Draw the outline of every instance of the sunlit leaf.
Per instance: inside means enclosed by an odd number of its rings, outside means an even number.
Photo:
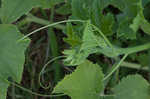
[[[85,61],[85,62],[78,66],[76,70],[71,74],[66,76],[65,77],[63,80],[58,83],[54,89],[53,93],[64,93],[70,96],[71,96],[72,99],[99,99],[101,91],[103,91],[103,74],[100,68],[97,64],[94,64],[89,61]]]

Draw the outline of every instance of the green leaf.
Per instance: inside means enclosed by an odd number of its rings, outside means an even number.
[[[108,15],[103,16],[101,22],[100,29],[106,36],[110,35],[109,36],[113,34],[114,32],[113,31],[113,27],[115,24],[113,23],[115,23],[113,15],[110,13],[106,14]]]
[[[104,14],[103,16],[103,9],[109,5],[110,3],[109,1],[111,0],[72,0],[72,12],[73,16],[77,18],[78,19],[84,20],[88,20],[90,19],[92,24],[96,25],[104,34],[109,35],[113,34],[112,27],[113,29],[112,25],[113,27],[115,20],[114,22],[114,18],[112,14],[110,14],[110,13],[105,16]]]
[[[77,17],[78,19],[87,20],[91,18],[93,15],[95,19],[96,18],[95,22],[99,20],[100,20],[102,19],[97,19],[102,15],[102,11],[105,7],[109,5],[110,0],[72,0],[72,10],[73,16]]]
[[[91,9],[91,5],[93,1],[94,0],[72,0],[72,12],[73,16],[77,17],[79,19],[86,20],[90,18],[90,11],[89,10]]]
[[[115,22],[114,17],[112,14],[108,13],[105,16],[103,13],[104,8],[105,8],[109,5],[111,5],[117,8],[122,12],[117,15],[118,28],[117,29],[117,36],[122,38],[125,39],[136,39],[136,35],[138,30],[142,24],[146,25],[141,21],[145,20],[143,13],[144,6],[150,1],[136,0],[72,0],[72,15],[78,19],[87,20],[89,20],[90,19],[92,24],[96,25],[105,35],[111,35],[116,31],[113,31],[114,27],[117,23]],[[146,32],[147,34],[148,29],[145,29],[143,28]],[[145,25],[144,27],[146,27]]]
[[[97,26],[104,34],[108,36],[109,34],[109,36],[113,34],[114,33],[113,28],[115,21],[113,14],[109,13],[108,12],[105,16],[103,13],[104,8],[106,8],[110,3],[111,5],[111,1],[109,0],[94,0],[92,5],[90,17],[91,21],[91,23]]]
[[[63,2],[63,0],[2,0],[2,7],[0,9],[0,17],[2,21],[2,23],[11,23],[15,21],[23,15],[28,13],[32,8],[37,7],[50,8],[52,6],[61,2]]]
[[[61,3],[65,1],[63,0],[39,0],[39,5],[40,3],[41,7],[45,9],[50,8],[55,5]],[[37,0],[37,2],[38,2],[38,1]]]
[[[25,51],[29,43],[29,40],[25,40],[20,42],[17,41],[24,36],[17,30],[16,26],[12,25],[2,24],[0,26],[0,46],[1,44],[0,53],[0,99],[5,99],[7,91],[7,89],[9,85],[10,84],[6,82],[3,80],[10,78],[19,83],[20,82],[22,77],[23,67],[25,59],[24,51]]]
[[[99,47],[103,48],[108,46],[104,39],[98,34],[99,35],[96,35],[93,28],[90,23],[91,22],[87,22],[86,26],[83,33],[83,39],[82,37],[83,43],[81,47],[81,50],[89,50],[99,46]]]
[[[85,62],[78,66],[76,70],[71,74],[66,76],[65,77],[63,80],[58,83],[54,89],[53,93],[64,93],[70,96],[71,96],[72,99],[99,99],[99,96],[100,94],[103,90],[103,74],[100,68],[97,64],[94,64],[89,61],[85,61]]]
[[[143,18],[142,18],[140,14],[139,14],[134,18],[133,22],[134,23],[130,25],[130,28],[136,33],[138,30],[141,24]]]
[[[75,66],[80,64],[84,62],[89,55],[93,53],[97,53],[98,51],[98,49],[93,49],[95,48],[92,49],[80,51],[80,47],[76,47],[78,48],[74,48],[69,50],[66,50],[62,53],[66,56],[66,60],[65,58],[64,61],[65,65],[70,66]]]
[[[91,26],[90,22],[87,22],[87,24],[83,33],[82,43],[80,51],[83,52],[88,53],[88,55],[96,53],[100,53],[105,55],[109,57],[112,57],[117,56],[121,54],[122,54],[121,51],[122,50],[118,47],[112,46],[114,45],[110,46],[111,45],[107,43],[110,41],[106,41],[106,37],[105,40],[103,36],[101,35],[104,33],[99,30],[94,30],[96,29],[92,26]]]
[[[136,39],[136,32],[135,32],[129,27],[130,23],[128,20],[129,19],[125,19],[121,21],[119,25],[119,27],[117,31],[117,36],[120,37],[127,39]]]
[[[141,23],[141,28],[146,34],[150,35],[150,23],[145,19],[143,19]]]
[[[35,6],[37,6],[37,4],[36,0],[2,0],[2,7],[0,9],[0,17],[2,21],[2,23],[11,23],[17,20],[18,18],[27,13]]]
[[[76,34],[71,23],[67,23],[67,30],[66,28],[67,32],[66,30],[67,38],[64,38],[64,41],[71,45],[72,47],[77,46],[81,44],[81,39],[77,34],[77,32]]]
[[[149,2],[150,4],[150,0],[142,0],[143,7],[145,7]]]
[[[117,0],[119,1],[114,0],[113,4],[114,6],[119,8],[122,12],[120,15],[118,15],[117,19],[119,23],[118,32],[118,37],[122,37],[128,39],[135,39],[136,37],[136,32],[140,25],[139,18],[139,16],[143,10],[142,5],[142,1],[140,0]],[[131,24],[133,24],[135,25],[130,27]],[[136,18],[138,19],[135,19]]]
[[[65,4],[56,9],[56,13],[63,15],[66,15],[71,14],[71,5],[68,3]]]
[[[146,19],[145,19],[142,5],[140,2],[139,5],[141,8],[141,9],[136,17],[134,18],[133,22],[134,23],[130,25],[130,27],[134,32],[138,32],[137,31],[139,28],[140,26],[141,28],[145,33],[150,34],[150,28],[149,30],[150,24]],[[149,2],[142,2],[146,4]]]
[[[4,81],[0,79],[0,89],[1,87],[0,94],[0,99],[6,99],[7,93],[7,89],[9,85],[9,84]]]
[[[150,95],[149,88],[150,88],[149,84],[144,78],[139,75],[134,75],[130,76],[127,76],[129,77],[123,78],[124,79],[120,82],[121,83],[114,88],[115,95],[115,99],[150,99]]]
[[[82,40],[81,44],[78,44],[73,48],[69,50],[66,50],[63,52],[67,58],[63,61],[67,64],[65,65],[69,65],[73,66],[78,65],[85,61],[86,59],[90,54],[99,53],[103,54],[110,57],[118,56],[118,55],[122,54],[122,53],[121,49],[114,46],[112,46],[112,49],[109,45],[107,41],[106,43],[106,39],[105,41],[104,39],[99,33],[100,30],[98,31],[95,30],[92,26],[89,21],[88,21],[85,26],[85,28],[83,32]]]
[[[85,28],[83,32],[83,35],[81,44],[77,44],[74,48],[70,50],[66,50],[63,52],[67,58],[63,61],[67,64],[72,66],[73,65],[78,65],[85,61],[87,57],[91,54],[96,53],[99,51],[96,47],[101,46],[102,48],[107,46],[107,45],[103,39],[99,36],[96,36],[94,33],[94,29],[93,31],[91,24],[90,26],[90,22],[87,22]],[[71,32],[67,35],[71,38],[73,37],[72,41],[73,40],[75,36],[73,36],[72,31],[71,33],[72,29],[68,30]],[[69,42],[72,43],[73,45],[73,42]]]
[[[121,2],[122,3],[117,3],[117,0],[115,3],[114,0],[112,4],[114,5],[114,6],[119,8],[122,12],[118,17],[118,19],[117,17],[119,23],[118,34],[117,32],[118,37],[123,37],[127,39],[136,39],[136,34],[139,28],[141,27],[141,28],[144,32],[148,34],[150,33],[149,29],[149,25],[150,26],[148,22],[145,18],[143,13],[144,7],[149,1],[147,0],[148,1],[142,0],[126,0],[128,1],[121,0]],[[120,6],[121,4],[122,6],[122,7]],[[120,0],[118,1],[119,2]]]
[[[148,54],[143,53],[138,55],[137,54],[137,58],[136,56],[138,62],[143,66],[148,66],[149,64],[149,58]],[[142,67],[141,66],[141,68],[142,68]]]

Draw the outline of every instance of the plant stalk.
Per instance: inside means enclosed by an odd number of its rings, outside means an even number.
[[[142,51],[146,50],[150,48],[150,43],[148,43],[134,47],[130,48],[121,48],[122,53],[125,54],[130,54]]]
[[[42,19],[32,15],[33,14],[29,14],[26,16],[29,16],[25,19],[28,21],[37,23],[43,25],[48,25],[52,23],[52,22],[47,21],[49,20]],[[54,26],[54,28],[62,30],[65,29],[65,26],[60,24],[58,24]]]

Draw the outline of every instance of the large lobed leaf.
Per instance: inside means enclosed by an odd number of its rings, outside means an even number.
[[[19,42],[18,41],[23,35],[17,30],[16,26],[12,25],[2,24],[0,26],[0,47],[1,45],[0,52],[0,99],[5,99],[7,91],[9,84],[9,83],[4,81],[9,78],[10,78],[19,83],[21,80],[23,69],[23,67],[25,59],[24,51],[25,51],[29,43],[29,40],[26,39],[26,40]]]
[[[78,66],[76,70],[71,74],[66,76],[65,77],[62,81],[58,83],[54,89],[53,93],[64,93],[70,96],[71,96],[72,99],[99,99],[100,95],[100,92],[103,91],[103,74],[100,68],[97,64],[94,64],[89,61],[85,61],[85,62]]]
[[[122,78],[124,79],[120,82],[121,83],[114,88],[115,95],[115,99],[150,99],[150,93],[149,88],[150,90],[150,84],[143,78],[139,75],[131,75],[133,76],[129,76],[126,78]]]

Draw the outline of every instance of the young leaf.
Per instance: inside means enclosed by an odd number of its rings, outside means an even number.
[[[81,44],[75,45],[77,46],[70,50],[66,50],[65,49],[64,54],[68,57],[63,61],[69,65],[78,65],[85,61],[85,60],[90,54],[99,52],[98,48],[96,47],[101,46],[99,47],[103,48],[107,47],[107,45],[105,41],[100,36],[96,36],[94,33],[94,29],[93,31],[91,24],[90,26],[90,22],[87,22],[85,28],[83,32],[83,35]],[[70,36],[71,39],[71,33],[69,34]],[[74,35],[73,38],[75,37]]]
[[[100,92],[104,91],[103,90],[103,74],[100,68],[97,64],[94,64],[89,61],[85,61],[85,62],[78,66],[76,70],[71,74],[66,76],[62,81],[57,84],[53,91],[53,93],[64,93],[70,96],[71,96],[72,99],[99,99]]]
[[[91,22],[87,22],[86,26],[83,33],[83,39],[82,37],[83,43],[81,46],[81,50],[89,50],[93,48],[95,48],[99,46],[99,47],[103,48],[108,46],[104,39],[99,35],[95,35],[95,32],[93,28],[90,23]]]
[[[126,77],[128,78],[123,78],[123,80],[121,81],[119,85],[117,85],[114,89],[115,95],[115,99],[150,99],[150,90],[149,92],[150,87],[148,82],[143,78],[139,75],[134,75],[130,76]]]
[[[81,39],[74,31],[73,27],[71,23],[67,23],[67,27],[66,31],[67,29],[66,33],[67,31],[66,35],[67,33],[67,38],[64,38],[64,41],[71,45],[72,47],[77,46],[81,44]]]
[[[5,82],[5,79],[11,78],[12,80],[18,82],[18,84],[21,80],[23,70],[23,66],[25,59],[24,52],[26,49],[29,43],[29,40],[21,41],[23,42],[18,42],[18,41],[23,35],[17,30],[16,26],[12,25],[2,24],[0,26],[0,46],[1,44],[0,53],[0,99],[5,99],[7,91],[9,84],[8,82]]]
[[[66,60],[65,58],[64,61],[65,65],[71,66],[75,66],[80,64],[84,62],[89,55],[93,53],[97,53],[98,51],[98,49],[93,49],[95,48],[92,49],[80,51],[80,47],[76,48],[75,48],[68,50],[66,50],[62,53],[66,56]]]
[[[101,37],[99,33],[96,32],[92,26],[89,21],[86,24],[85,28],[83,32],[83,35],[81,44],[77,46],[70,50],[65,50],[63,53],[68,57],[63,61],[69,65],[74,66],[74,65],[78,65],[85,61],[85,60],[90,54],[99,53],[103,54],[110,57],[118,56],[118,55],[122,54],[120,49],[116,47],[112,46],[112,49],[109,45],[107,41],[106,43],[106,40],[103,40],[105,39]],[[95,34],[97,33],[97,35]]]

